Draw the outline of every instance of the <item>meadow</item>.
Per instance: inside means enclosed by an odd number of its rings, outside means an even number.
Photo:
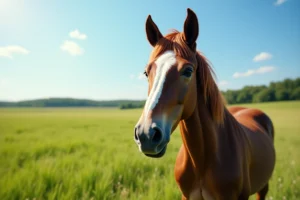
[[[129,110],[90,108],[0,108],[0,200],[22,199],[56,199],[60,200],[67,199],[140,199],[152,200],[157,199],[162,200],[181,199],[181,194],[175,182],[173,169],[177,153],[181,143],[180,133],[177,129],[173,134],[166,155],[159,159],[151,159],[141,154],[133,140],[133,129],[141,113],[141,109]],[[284,199],[293,200],[300,199],[300,100],[299,101],[285,102],[250,104],[245,106],[260,108],[270,116],[275,126],[275,144],[277,155],[276,167],[271,180],[268,199]]]

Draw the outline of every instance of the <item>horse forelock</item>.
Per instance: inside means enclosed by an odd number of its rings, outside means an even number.
[[[160,39],[154,48],[151,55],[150,60],[154,60],[165,52],[168,51],[172,51],[178,56],[185,58],[189,58],[194,56],[194,52],[190,49],[183,39],[183,33],[181,33],[176,30],[172,30],[171,33],[167,34],[167,35]]]
[[[177,31],[177,30],[173,30],[168,34],[160,39],[154,48],[151,54],[150,59],[151,62],[161,55],[167,51],[172,51],[178,56],[188,60],[194,59],[197,65],[197,82],[198,94],[202,90],[202,95],[204,99],[205,104],[207,105],[209,110],[211,114],[212,119],[219,124],[222,124],[224,120],[224,105],[225,103],[221,94],[214,79],[215,74],[212,68],[209,64],[207,60],[200,52],[196,52],[191,49],[186,43],[183,38],[183,33]],[[198,99],[198,104],[200,103],[200,99]]]

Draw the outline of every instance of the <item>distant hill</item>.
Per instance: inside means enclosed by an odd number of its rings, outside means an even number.
[[[145,101],[139,100],[115,100],[101,101],[97,101],[85,99],[63,98],[48,98],[46,99],[41,99],[22,101],[14,102],[10,102],[0,101],[0,107],[119,107],[123,109],[127,108],[128,106],[126,105],[130,105],[130,108],[141,107],[143,106]]]

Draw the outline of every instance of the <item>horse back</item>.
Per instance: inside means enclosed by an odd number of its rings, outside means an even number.
[[[258,127],[254,129],[252,128],[255,132],[257,129],[262,128],[261,132],[265,133],[274,140],[274,127],[272,122],[268,115],[262,111],[258,109],[242,107],[240,106],[232,106],[234,107],[229,107],[228,110],[236,119],[238,121],[243,125],[246,127],[250,128],[257,123],[260,127]]]

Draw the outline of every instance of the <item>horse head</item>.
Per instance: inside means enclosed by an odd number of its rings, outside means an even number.
[[[148,64],[145,69],[145,74],[148,79],[148,97],[141,116],[135,127],[134,134],[134,138],[141,152],[150,157],[160,157],[164,155],[171,135],[181,120],[187,119],[196,110],[199,93],[203,98],[205,102],[208,97],[211,89],[207,89],[211,81],[214,83],[210,73],[210,69],[204,58],[196,51],[196,41],[198,37],[199,29],[198,20],[196,14],[190,9],[188,9],[186,18],[184,23],[183,32],[174,31],[164,36],[162,35],[157,26],[149,15],[146,22],[146,33],[149,43],[153,46],[153,50],[150,56]],[[218,91],[215,85],[214,90]]]

